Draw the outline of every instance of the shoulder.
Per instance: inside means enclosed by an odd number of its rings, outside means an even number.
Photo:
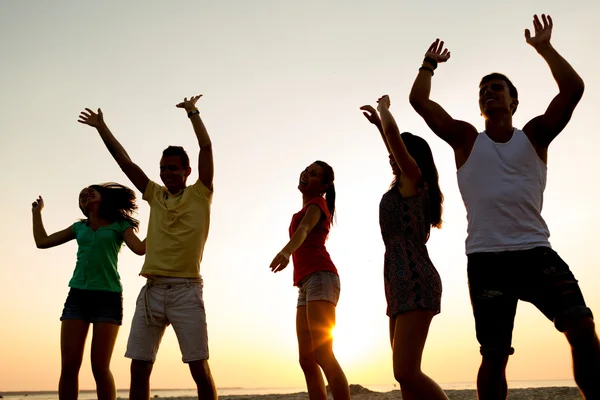
[[[143,194],[143,199],[149,202],[150,202],[155,198],[163,193],[166,189],[166,188],[151,180],[149,180],[145,190]]]
[[[318,196],[308,201],[303,209],[307,212],[310,212],[311,209],[315,211],[311,212],[319,212],[322,217],[327,220],[331,217],[325,198]]]
[[[195,183],[187,188],[187,190],[188,190],[195,195],[200,197],[210,202],[212,198],[214,191],[206,187],[206,185],[201,181],[203,180],[198,179]]]

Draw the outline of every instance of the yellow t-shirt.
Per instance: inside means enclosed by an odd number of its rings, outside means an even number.
[[[166,188],[150,180],[142,197],[149,203],[150,213],[146,243],[146,256],[140,275],[156,275],[173,277],[194,278],[200,276],[200,264],[208,235],[210,222],[210,207],[213,193],[200,180],[175,195],[170,194]]]

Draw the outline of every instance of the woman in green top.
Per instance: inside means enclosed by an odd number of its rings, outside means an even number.
[[[61,317],[61,374],[59,384],[59,400],[78,399],[78,376],[90,323],[94,325],[91,352],[92,371],[96,382],[98,400],[114,400],[117,396],[113,377],[110,371],[110,361],[123,314],[122,301],[122,288],[117,268],[118,253],[124,241],[135,254],[145,255],[145,240],[141,242],[136,233],[140,222],[131,216],[137,208],[135,194],[131,189],[116,183],[100,185],[93,185],[82,190],[79,196],[79,206],[86,218],[61,231],[48,235],[44,228],[41,215],[44,204],[41,196],[32,203],[33,223],[33,234],[37,248],[51,248],[76,238],[78,244],[77,261],[73,276],[69,283],[70,290]]]

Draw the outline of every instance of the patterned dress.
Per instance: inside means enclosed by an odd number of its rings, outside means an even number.
[[[405,312],[418,309],[433,310],[437,315],[441,308],[442,285],[440,277],[429,257],[426,245],[430,231],[430,207],[427,184],[415,195],[404,199],[397,188],[393,188],[383,195],[380,205],[380,226],[383,240],[386,248],[384,266],[384,274],[385,292],[387,303],[387,316],[392,317]]]

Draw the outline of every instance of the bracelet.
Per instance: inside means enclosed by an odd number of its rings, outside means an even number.
[[[437,68],[438,64],[438,62],[434,59],[430,57],[425,57],[424,60],[424,62],[430,63],[433,68],[434,71]]]
[[[194,115],[199,114],[199,110],[198,109],[194,109],[194,110],[189,111],[187,115],[188,115],[188,118],[190,118]]]
[[[434,75],[434,70],[431,68],[427,66],[421,66],[419,69],[419,71],[425,70],[431,72],[432,76]]]

